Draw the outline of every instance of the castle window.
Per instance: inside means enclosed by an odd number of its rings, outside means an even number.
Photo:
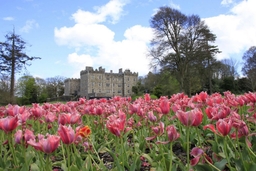
[[[121,87],[121,84],[118,84],[118,87]]]
[[[121,90],[118,90],[118,93],[121,93]]]
[[[106,87],[109,87],[111,85],[108,83],[107,82]]]

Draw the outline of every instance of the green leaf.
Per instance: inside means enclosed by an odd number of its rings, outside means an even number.
[[[36,163],[32,163],[34,164],[31,164],[30,169],[32,171],[40,171],[40,170]]]
[[[80,169],[75,165],[71,165],[70,170],[73,171],[80,171]]]
[[[214,163],[214,167],[215,166],[221,170],[223,170],[224,169],[226,164],[227,164],[227,160],[225,159],[220,160],[222,161],[216,162]]]
[[[141,163],[140,156],[137,156],[135,160],[131,166],[129,170],[130,171],[135,171],[140,169]]]
[[[64,164],[66,163],[62,163],[61,166],[61,168],[65,171],[69,170],[68,169],[66,165]]]
[[[143,153],[141,156],[145,157],[151,165],[153,163],[153,159],[147,154]]]
[[[212,167],[211,167],[207,164],[199,164],[193,167],[196,169],[194,170],[199,171],[214,171]]]

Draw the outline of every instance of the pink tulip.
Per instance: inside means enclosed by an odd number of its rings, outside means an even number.
[[[160,100],[160,107],[162,114],[168,114],[170,111],[170,101],[169,103],[168,99],[165,98],[165,99]]]
[[[68,124],[78,124],[81,120],[81,116],[78,112],[74,112],[72,113],[64,113],[60,114],[58,119],[58,123],[63,125]]]
[[[180,136],[180,135],[177,131],[175,127],[172,125],[170,125],[166,127],[166,129],[169,141],[172,142],[179,138]]]
[[[164,124],[165,123],[161,122],[160,121],[159,126],[155,126],[150,129],[153,131],[154,135],[155,136],[149,137],[144,138],[147,140],[147,141],[155,139],[157,136],[161,136],[164,132]]]
[[[59,134],[61,139],[64,144],[72,144],[74,142],[75,138],[75,132],[69,124],[68,128],[67,126],[59,125],[58,131],[58,135]]]
[[[47,111],[46,115],[44,116],[45,118],[45,122],[50,123],[54,122],[57,118],[56,115],[56,113],[50,112]]]
[[[25,142],[29,141],[31,138],[32,140],[35,139],[35,135],[34,135],[33,131],[32,131],[28,129],[26,129],[24,134],[24,138]]]
[[[203,151],[203,149],[196,147],[195,147],[191,150],[190,155],[194,157],[190,162],[191,166],[193,166],[197,165],[201,157],[202,159],[203,157],[204,163],[206,159],[209,163],[213,164],[213,162],[211,158]]]
[[[144,95],[144,100],[146,101],[150,101],[151,100],[150,93],[149,95],[148,93]]]
[[[39,104],[35,103],[34,102],[33,106],[30,111],[31,111],[32,116],[34,116],[34,118],[39,118],[45,114],[45,111]]]
[[[23,137],[22,134],[22,130],[18,130],[14,135],[14,140],[16,144],[21,144],[22,138]]]
[[[118,115],[114,114],[109,116],[107,122],[106,121],[106,126],[109,130],[110,132],[119,137],[121,136],[121,132],[124,131],[126,119],[126,116],[124,112],[123,114],[123,112],[119,110]]]
[[[0,119],[0,129],[4,130],[7,134],[8,133],[14,130],[19,125],[18,122],[18,118],[16,117],[12,117],[11,116],[4,118]]]
[[[148,118],[151,122],[155,122],[157,119],[158,118],[154,115],[153,111],[149,111],[148,114]]]
[[[200,109],[196,108],[195,109],[185,112],[181,110],[178,110],[176,113],[177,118],[178,118],[183,125],[188,126],[198,126],[200,125],[202,121],[203,115]]]
[[[53,152],[58,148],[60,140],[60,137],[58,136],[52,135],[48,135],[46,139],[45,140],[44,136],[39,134],[38,137],[38,141],[37,143],[35,139],[30,139],[27,143],[32,146],[37,150],[41,151],[48,154]]]
[[[7,107],[6,112],[8,116],[16,116],[18,114],[22,113],[24,111],[24,107],[21,108],[17,105],[13,105],[9,104]]]

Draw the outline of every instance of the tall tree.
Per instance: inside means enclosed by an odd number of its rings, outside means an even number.
[[[242,69],[243,74],[250,80],[251,84],[251,88],[254,92],[256,89],[256,46],[254,46],[250,47],[244,54],[243,57],[244,63]]]
[[[17,89],[18,89],[17,93],[20,98],[19,99],[19,103],[23,105],[26,104],[37,103],[38,101],[38,87],[36,83],[36,81],[34,77],[29,75],[27,75],[20,77],[18,80]]]
[[[198,61],[202,61],[206,59],[211,60],[210,58],[213,58],[215,54],[219,52],[218,48],[209,44],[210,42],[214,42],[216,37],[212,34],[207,26],[197,15],[193,15],[187,16],[183,14],[179,11],[175,9],[168,7],[160,7],[157,13],[151,18],[150,23],[155,35],[154,38],[151,42],[151,48],[149,53],[152,58],[152,67],[160,66],[162,69],[166,69],[176,76],[176,78],[179,82],[180,86],[180,91],[186,91],[189,95],[191,92],[189,85],[186,89],[185,80],[187,85],[192,83],[191,75],[195,73],[195,65]],[[203,54],[202,52],[208,52],[208,55]]]
[[[9,73],[10,75],[10,103],[14,103],[14,93],[15,77],[15,73],[20,71],[27,66],[30,65],[29,61],[31,61],[35,59],[40,59],[40,57],[31,57],[27,55],[25,51],[26,47],[26,42],[22,39],[20,35],[15,34],[15,33],[14,29],[13,32],[8,34],[5,36],[6,40],[5,42],[0,42],[0,64],[1,74],[2,72]]]

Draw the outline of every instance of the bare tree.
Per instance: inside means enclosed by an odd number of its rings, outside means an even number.
[[[14,103],[14,93],[15,77],[15,73],[20,71],[24,68],[26,68],[26,65],[30,65],[31,64],[27,62],[36,59],[41,59],[38,57],[29,57],[25,52],[26,46],[26,42],[19,35],[15,34],[15,33],[14,29],[13,32],[8,34],[5,36],[6,40],[5,42],[0,42],[0,65],[1,73],[9,73],[10,75],[10,103]]]
[[[256,89],[256,46],[254,46],[250,47],[244,54],[243,57],[244,63],[242,69],[243,74],[246,75],[249,80],[250,80],[251,84],[251,89],[254,90]]]
[[[64,80],[67,78],[60,76],[54,76],[56,77],[47,78],[46,81],[46,86],[49,98],[53,98],[61,96],[64,94]]]

